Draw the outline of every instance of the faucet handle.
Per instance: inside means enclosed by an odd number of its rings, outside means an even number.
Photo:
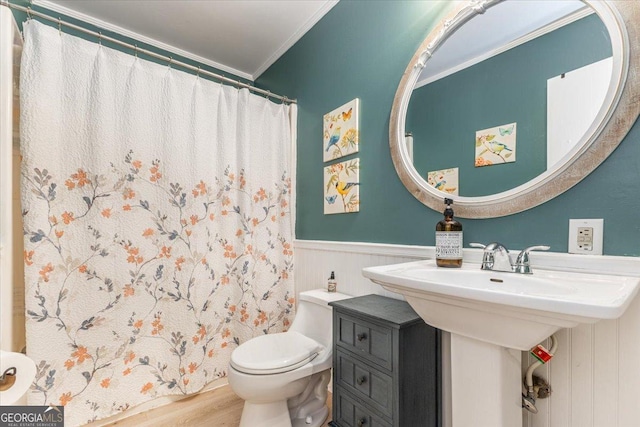
[[[517,273],[527,274],[531,274],[532,272],[530,265],[529,252],[537,250],[540,251],[546,251],[550,249],[550,246],[546,245],[537,245],[526,248],[519,253],[516,259],[514,267],[514,271]]]
[[[550,249],[550,246],[546,245],[536,245],[534,246],[528,247],[523,250],[522,252],[539,251],[546,251]]]
[[[473,243],[469,243],[469,246],[475,248],[479,248],[483,249],[486,248],[486,245],[479,243],[471,242]]]

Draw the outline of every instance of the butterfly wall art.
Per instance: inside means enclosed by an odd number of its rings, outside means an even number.
[[[475,167],[482,167],[514,162],[516,161],[516,138],[517,122],[477,131],[475,143]]]
[[[358,212],[360,204],[359,193],[359,173],[360,165],[359,158],[349,160],[324,167],[324,214],[332,214]]]
[[[355,153],[359,151],[359,99],[357,98],[348,102],[342,106],[328,113],[323,116],[323,161],[325,162],[346,156]]]

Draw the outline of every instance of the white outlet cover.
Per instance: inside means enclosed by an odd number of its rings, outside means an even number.
[[[568,252],[574,254],[578,254],[603,255],[603,231],[604,219],[569,219],[569,226]],[[589,227],[593,229],[593,243],[590,250],[578,247],[578,229],[582,227]]]

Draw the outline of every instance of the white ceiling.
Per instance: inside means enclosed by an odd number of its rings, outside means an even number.
[[[35,4],[164,49],[250,80],[254,80],[271,65],[297,41],[336,4],[338,0],[183,0],[34,0]]]

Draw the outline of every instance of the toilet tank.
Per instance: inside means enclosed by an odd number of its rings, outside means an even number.
[[[308,337],[313,339],[327,348],[330,348],[332,344],[332,307],[328,305],[331,302],[351,298],[351,296],[337,292],[328,292],[324,289],[318,289],[314,290],[301,292],[298,299],[298,306],[295,318],[289,330],[298,332]]]

